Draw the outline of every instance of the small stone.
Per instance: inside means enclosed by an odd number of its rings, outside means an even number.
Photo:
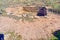
[[[22,17],[22,15],[17,15],[18,17]]]
[[[26,17],[26,14],[23,14],[24,17]]]

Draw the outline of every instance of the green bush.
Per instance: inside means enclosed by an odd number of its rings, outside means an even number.
[[[49,39],[52,40],[58,40],[58,38],[54,36],[53,36]]]

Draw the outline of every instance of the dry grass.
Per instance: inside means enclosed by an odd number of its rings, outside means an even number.
[[[6,32],[5,31],[5,36],[4,40],[22,40],[22,36],[17,34],[18,33],[12,32],[8,32],[10,31]]]

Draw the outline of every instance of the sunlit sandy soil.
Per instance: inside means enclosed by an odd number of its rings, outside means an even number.
[[[45,39],[49,38],[52,34],[52,32],[56,31],[54,30],[59,30],[60,28],[60,15],[57,15],[50,12],[49,11],[47,17],[40,17],[37,19],[33,21],[35,22],[31,22],[25,21],[23,22],[19,20],[19,21],[16,20],[12,18],[0,16],[0,32],[3,33],[7,31],[15,31],[16,33],[21,35],[23,39],[23,40],[27,39],[28,40],[32,40],[30,39],[36,40],[41,38],[45,38]]]

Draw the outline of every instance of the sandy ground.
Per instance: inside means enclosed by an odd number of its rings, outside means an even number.
[[[48,17],[47,15],[47,19],[46,17],[41,17],[35,20],[35,22],[29,22],[25,21],[24,23],[21,21],[17,21],[14,19],[7,17],[0,16],[0,33],[3,33],[7,31],[14,31],[19,34],[22,35],[23,40],[33,40],[31,39],[36,40],[41,38],[45,38],[46,39],[50,37],[53,31],[58,30],[60,29],[60,15],[56,15],[49,12]]]

